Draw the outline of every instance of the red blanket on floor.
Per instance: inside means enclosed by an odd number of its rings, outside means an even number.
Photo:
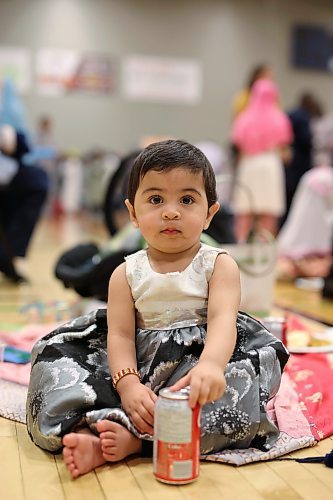
[[[292,355],[287,365],[286,372],[289,376],[294,389],[297,394],[303,413],[310,425],[312,433],[316,440],[320,440],[333,434],[333,353],[325,354],[297,354]]]
[[[332,391],[333,383],[333,353],[331,354],[304,354],[292,355],[282,376],[281,384],[278,392],[274,399],[269,402],[267,409],[271,419],[275,422],[280,431],[279,439],[270,450],[265,452],[254,448],[242,450],[225,450],[205,457],[205,460],[241,465],[259,461],[270,460],[303,448],[314,445],[320,440],[333,434],[333,395]]]

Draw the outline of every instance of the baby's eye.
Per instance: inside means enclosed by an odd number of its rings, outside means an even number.
[[[155,195],[149,198],[149,202],[154,205],[156,205],[162,203],[162,199],[159,195]]]
[[[189,205],[193,203],[194,201],[192,197],[190,196],[184,196],[183,198],[182,196],[181,203],[185,205]]]

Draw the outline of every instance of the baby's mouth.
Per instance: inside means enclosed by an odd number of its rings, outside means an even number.
[[[164,234],[170,235],[174,235],[180,233],[180,231],[174,228],[166,228],[161,231]]]

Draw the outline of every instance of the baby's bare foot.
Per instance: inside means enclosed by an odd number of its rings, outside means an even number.
[[[73,478],[75,478],[90,471],[106,462],[106,460],[103,456],[101,449],[101,445],[99,437],[96,436],[89,432],[73,433],[68,434],[63,437],[63,458],[67,468]]]
[[[101,420],[96,424],[97,429],[100,434],[101,451],[105,460],[113,462],[119,461],[130,455],[141,451],[141,440],[133,435],[133,434],[120,424],[107,420]]]

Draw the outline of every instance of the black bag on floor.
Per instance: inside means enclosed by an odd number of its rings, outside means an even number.
[[[125,256],[140,250],[143,246],[143,240],[139,231],[130,224],[127,225],[106,245],[102,248],[92,242],[80,244],[62,254],[56,263],[55,268],[55,276],[62,281],[66,288],[73,288],[81,297],[90,297],[105,301],[107,300],[109,279],[114,269],[124,261]]]

